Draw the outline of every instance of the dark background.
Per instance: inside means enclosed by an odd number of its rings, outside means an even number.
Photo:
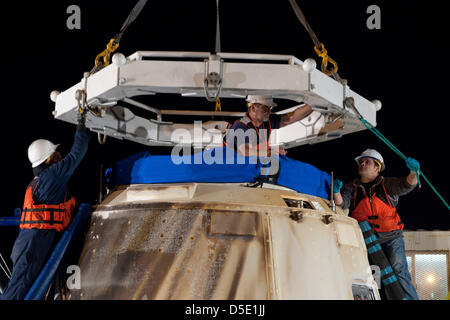
[[[298,1],[316,35],[325,45],[330,56],[338,63],[340,76],[348,80],[350,88],[369,100],[380,99],[383,105],[377,116],[377,128],[405,154],[418,160],[424,173],[449,203],[448,113],[448,41],[449,37],[448,15],[442,1],[413,2],[407,1]],[[27,153],[28,145],[37,138],[44,138],[61,144],[60,150],[64,156],[70,150],[75,130],[75,125],[53,119],[54,104],[49,97],[51,90],[64,91],[81,80],[83,72],[91,70],[96,56],[119,30],[136,1],[30,1],[22,2],[4,1],[1,16],[2,120],[1,133],[4,145],[1,160],[3,172],[3,209],[1,215],[13,215],[14,208],[22,206],[25,188],[33,176]],[[289,54],[304,60],[310,57],[319,62],[308,34],[297,19],[287,0],[267,1],[240,1],[220,0],[221,52]],[[182,1],[150,0],[138,18],[125,33],[117,51],[127,56],[139,50],[162,51],[215,51],[216,1]],[[358,176],[354,158],[367,148],[375,148],[383,155],[386,165],[385,176],[406,176],[409,172],[403,160],[366,129],[329,142],[289,149],[288,156],[311,164],[324,171],[334,171],[336,177],[346,182]],[[108,139],[105,145],[98,145],[96,133],[92,137],[87,155],[71,180],[72,191],[79,202],[96,203],[99,187],[99,165],[108,166],[130,155],[147,150],[154,154],[170,154],[170,148],[153,148],[125,140]],[[450,213],[422,178],[423,188],[401,198],[398,209],[407,230],[450,230]],[[202,99],[157,96],[148,102],[155,105],[179,107],[200,104],[214,111],[214,104]],[[69,30],[66,26],[67,6],[77,4],[81,10],[81,30]],[[368,6],[373,4],[381,7],[381,30],[369,30],[366,25]],[[15,230],[2,228],[2,247],[10,248],[13,240],[4,240],[6,234],[15,234]],[[222,110],[227,112],[227,104],[246,106],[244,102],[226,100],[222,101]]]

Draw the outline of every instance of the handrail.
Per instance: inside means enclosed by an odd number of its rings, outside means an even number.
[[[142,58],[189,58],[204,59],[209,58],[212,54],[209,52],[194,52],[172,51],[137,51],[129,56],[128,60],[132,61],[137,60],[142,60]],[[302,66],[303,62],[299,59],[292,55],[272,54],[239,53],[230,53],[220,52],[215,54],[223,59],[231,59],[254,60],[281,61],[286,61],[290,64],[293,64]]]
[[[56,273],[66,252],[70,249],[71,242],[76,235],[84,230],[85,225],[89,219],[92,209],[92,208],[89,204],[81,203],[78,211],[70,225],[66,230],[57,244],[47,262],[41,271],[39,275],[25,297],[25,300],[41,300],[44,296],[53,280]]]

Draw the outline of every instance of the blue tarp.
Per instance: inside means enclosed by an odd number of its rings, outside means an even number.
[[[223,147],[184,156],[174,155],[152,155],[148,152],[139,153],[120,161],[106,172],[108,184],[111,186],[132,184],[171,183],[196,182],[203,183],[233,183],[254,182],[259,177],[276,173],[279,165],[279,173],[277,184],[290,188],[299,192],[325,198],[329,198],[330,184],[330,175],[309,164],[283,156],[273,159],[267,164],[260,161],[254,157],[242,157],[229,148]],[[272,168],[270,173],[267,168],[268,166]]]
[[[301,193],[317,196],[323,198],[329,199],[331,176],[327,173],[318,169],[312,165],[284,156],[280,156],[280,174],[276,184],[293,189]]]

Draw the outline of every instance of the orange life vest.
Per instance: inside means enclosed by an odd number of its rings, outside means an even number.
[[[35,188],[31,183],[26,191],[23,209],[21,217],[20,226],[21,229],[53,229],[57,231],[62,231],[69,225],[75,206],[75,199],[72,195],[67,201],[67,190],[66,193],[64,202],[59,204],[35,204],[33,198]]]
[[[364,198],[356,204],[357,191],[359,187],[355,185],[355,189],[353,206],[354,208],[351,212],[351,216],[359,222],[367,220],[375,231],[380,232],[387,232],[395,230],[403,230],[404,226],[397,212],[396,208],[392,206],[386,191],[383,179],[382,181],[382,186],[387,200],[389,204],[387,204],[378,197],[377,197],[375,191],[369,199],[363,188]]]
[[[256,133],[258,134],[259,142],[256,147],[259,152],[261,142],[261,138],[260,131],[246,113],[245,116],[242,118],[234,122],[233,125],[238,122],[241,123],[247,127],[251,129],[255,129]],[[263,130],[265,130],[267,125],[267,133],[264,134],[266,135],[263,140],[264,141],[265,139],[265,146],[267,151],[270,149],[269,144],[269,140],[272,129],[271,126],[270,121],[266,122],[263,122],[262,127]],[[224,139],[224,145],[227,146],[229,145],[226,142],[226,136]],[[234,147],[237,148],[237,146]]]

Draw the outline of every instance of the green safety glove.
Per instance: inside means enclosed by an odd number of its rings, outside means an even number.
[[[418,161],[412,158],[408,157],[406,160],[406,164],[407,166],[411,171],[416,172],[420,170],[420,165]]]
[[[342,181],[338,179],[334,179],[333,184],[333,193],[339,193],[343,185],[343,182]]]

